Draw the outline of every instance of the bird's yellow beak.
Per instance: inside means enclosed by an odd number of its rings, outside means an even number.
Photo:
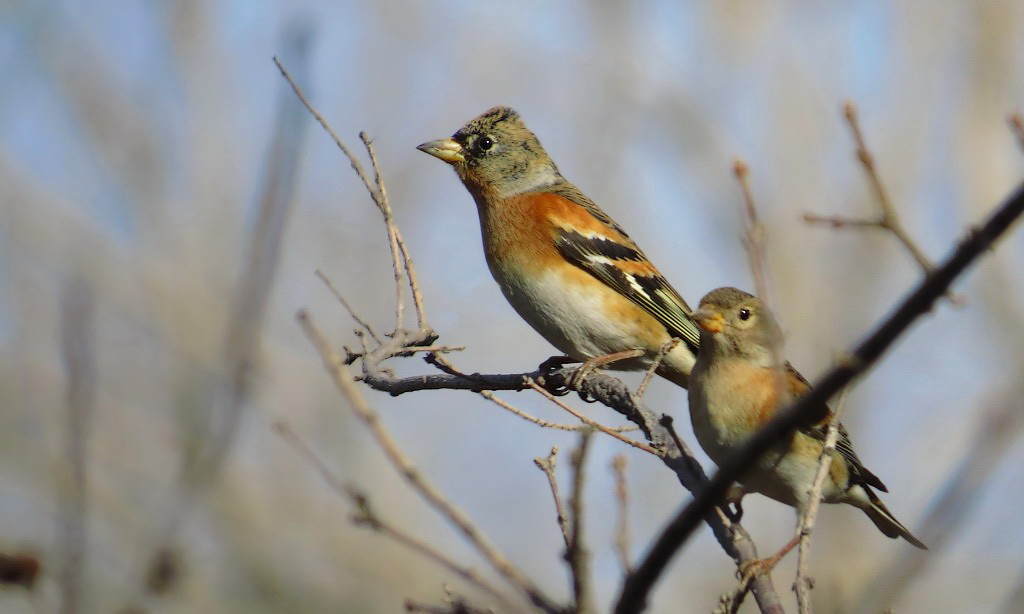
[[[453,164],[465,161],[464,149],[458,142],[451,138],[444,138],[427,142],[416,147],[418,149],[447,163]]]
[[[723,315],[718,310],[708,306],[704,306],[697,310],[692,315],[694,321],[702,330],[713,333],[719,333],[723,331],[725,324],[725,320]]]

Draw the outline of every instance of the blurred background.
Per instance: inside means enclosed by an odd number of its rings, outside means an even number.
[[[33,590],[0,591],[2,612],[395,612],[406,598],[439,603],[446,580],[468,597],[480,596],[441,568],[348,520],[352,509],[271,428],[286,421],[342,480],[365,490],[382,516],[477,569],[486,568],[446,523],[408,491],[341,399],[293,317],[305,307],[338,345],[355,343],[351,320],[313,274],[321,268],[362,315],[383,331],[394,325],[390,263],[379,213],[327,135],[295,103],[270,58],[278,54],[304,84],[307,95],[354,150],[362,129],[374,139],[397,219],[416,261],[430,321],[446,344],[468,346],[451,360],[470,372],[529,372],[554,351],[508,307],[484,265],[474,205],[449,168],[414,149],[499,103],[517,108],[567,176],[619,221],[690,303],[722,284],[754,289],[740,240],[742,221],[731,161],[743,157],[768,233],[773,289],[791,360],[812,379],[864,334],[921,277],[915,263],[887,234],[808,226],[803,212],[869,217],[875,206],[839,108],[846,98],[858,103],[866,137],[905,225],[934,260],[1021,183],[1024,156],[1005,119],[1024,106],[1024,3],[832,3],[516,2],[148,2],[1,0],[0,13],[0,552],[33,554],[43,566]],[[850,394],[844,419],[863,460],[890,487],[887,506],[933,548],[923,555],[884,537],[857,510],[826,507],[819,518],[811,561],[820,611],[991,612],[1024,610],[1020,420],[1024,364],[1024,238],[1018,230],[955,286],[963,305],[944,303],[918,324]],[[570,592],[547,482],[531,461],[557,444],[564,450],[558,476],[569,485],[568,453],[577,436],[528,424],[469,393],[423,392],[395,398],[367,391],[384,422],[418,466],[548,593],[565,600]],[[688,496],[658,461],[603,436],[595,440],[586,495],[595,585],[602,605],[616,596],[622,574],[614,555],[613,454],[627,454],[634,558]],[[654,596],[652,612],[708,612],[735,583],[732,564],[705,528],[680,554]],[[788,541],[794,524],[793,510],[754,495],[746,501],[744,523],[765,555]],[[645,399],[652,408],[677,415],[689,443],[685,391],[656,380]],[[572,421],[535,395],[503,393],[502,397],[549,421]],[[790,605],[795,556],[774,573],[776,587]],[[396,362],[399,374],[430,372],[417,358]],[[608,409],[586,404],[585,411],[608,424],[619,421]]]

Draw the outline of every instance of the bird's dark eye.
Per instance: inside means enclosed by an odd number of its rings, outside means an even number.
[[[744,308],[738,312],[739,320],[745,321],[749,319],[751,315],[750,309]]]
[[[489,150],[494,146],[494,141],[489,136],[485,136],[478,139],[477,144],[478,150],[484,152]]]

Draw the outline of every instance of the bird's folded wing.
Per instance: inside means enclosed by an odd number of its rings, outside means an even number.
[[[881,480],[864,466],[853,448],[849,435],[841,422],[838,426],[838,437],[836,445],[836,450],[847,464],[850,474],[852,483],[863,483],[885,492],[889,491]],[[822,443],[826,440],[828,428],[833,418],[833,412],[825,405],[816,420],[800,427],[800,432]],[[810,383],[787,361],[786,366],[787,381],[791,398],[796,399],[810,390]]]

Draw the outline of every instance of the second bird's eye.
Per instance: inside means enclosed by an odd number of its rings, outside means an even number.
[[[743,308],[738,313],[740,320],[744,321],[748,320],[751,315],[751,313],[749,309]]]
[[[487,151],[491,149],[495,143],[489,136],[485,136],[480,138],[477,142],[477,146],[480,151]]]

